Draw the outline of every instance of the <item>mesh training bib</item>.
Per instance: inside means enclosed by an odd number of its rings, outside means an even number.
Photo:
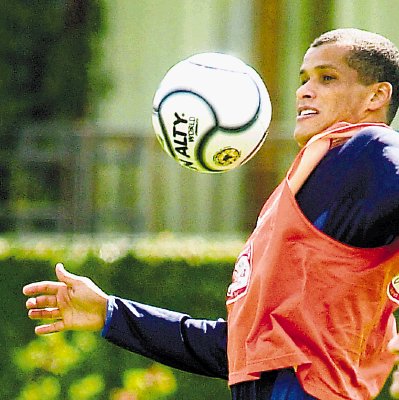
[[[286,178],[276,189],[263,207],[258,220],[258,224],[237,260],[233,275],[233,281],[227,292],[229,384],[257,379],[262,371],[291,367],[296,367],[298,379],[309,394],[324,400],[364,400],[376,395],[381,389],[393,366],[394,356],[387,351],[387,344],[397,330],[392,313],[395,307],[386,294],[387,287],[393,276],[399,272],[399,246],[397,242],[388,246],[370,249],[355,248],[341,243],[324,234],[313,226],[300,210],[294,195],[331,145],[341,140],[346,140],[363,127],[377,124],[362,124],[356,125],[343,124],[316,137],[299,154]],[[312,146],[317,154],[306,153]]]

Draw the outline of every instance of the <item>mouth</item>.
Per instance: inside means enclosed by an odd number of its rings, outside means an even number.
[[[304,107],[299,107],[297,110],[297,119],[299,119],[300,120],[314,117],[314,116],[319,114],[319,112],[317,109],[310,107],[302,106]]]

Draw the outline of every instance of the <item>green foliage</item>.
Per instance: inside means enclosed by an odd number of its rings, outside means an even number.
[[[123,388],[115,391],[112,396],[112,400],[123,399],[128,395],[138,400],[154,400],[163,398],[176,391],[176,380],[170,368],[158,364],[154,364],[147,369],[141,368],[126,370],[123,375]]]
[[[83,357],[87,352],[94,351],[96,343],[90,333],[76,332],[70,340],[67,340],[64,334],[51,335],[44,337],[39,337],[31,342],[25,347],[16,351],[15,356],[15,363],[22,371],[29,372],[34,372],[37,370],[42,370],[57,375],[63,375],[70,371],[76,365],[82,362]],[[91,346],[78,346],[82,342],[82,338],[78,338],[83,335],[85,341],[91,343]]]
[[[108,85],[105,75],[100,66],[101,50],[101,42],[105,28],[105,16],[103,0],[73,1],[31,0],[16,0],[12,2],[3,2],[0,14],[0,68],[2,75],[0,86],[0,134],[7,136],[10,140],[2,140],[2,146],[11,143],[13,134],[23,125],[32,122],[53,119],[77,119],[86,116],[90,109],[105,92]]]
[[[89,374],[83,378],[76,381],[70,386],[69,391],[69,397],[71,400],[76,399],[86,400],[95,399],[99,394],[103,392],[104,388],[104,382],[102,376],[98,374]]]
[[[176,380],[170,368],[155,364],[147,368],[137,368],[120,371],[123,386],[107,390],[102,369],[95,365],[91,360],[99,346],[100,338],[92,332],[74,332],[70,334],[61,333],[35,338],[24,347],[15,350],[14,357],[14,363],[24,375],[27,382],[20,390],[18,400],[31,400],[36,398],[43,400],[56,400],[64,398],[70,400],[89,400],[101,398],[109,398],[113,400],[131,398],[138,400],[152,400],[165,398],[176,391]]]
[[[25,299],[21,292],[22,286],[30,282],[41,280],[54,280],[54,263],[61,261],[72,271],[90,277],[107,292],[166,308],[189,313],[194,317],[203,318],[225,317],[224,293],[230,280],[234,260],[240,249],[242,241],[238,239],[222,241],[200,238],[186,238],[161,235],[154,238],[92,238],[85,236],[24,237],[13,238],[0,237],[0,269],[2,273],[0,284],[0,309],[5,317],[0,327],[0,334],[6,344],[0,361],[0,397],[21,400],[60,400],[83,399],[110,400],[133,399],[139,400],[172,399],[178,400],[229,399],[229,392],[224,381],[197,376],[164,367],[112,345],[102,339],[98,333],[74,332],[56,334],[43,337],[35,337],[33,331],[35,323],[26,318]]]
[[[38,377],[36,381],[32,382],[28,382],[25,387],[22,388],[21,392],[17,398],[17,400],[58,400],[61,390],[59,382],[57,378],[48,376],[43,377]]]
[[[61,200],[69,204],[70,198],[62,188],[67,187],[70,194],[72,176],[75,171],[75,158],[79,144],[73,128],[85,126],[85,122],[96,117],[95,113],[100,100],[104,98],[111,86],[111,79],[102,64],[103,40],[106,29],[107,11],[105,7],[106,0],[75,0],[65,1],[43,0],[15,0],[2,2],[0,13],[0,232],[13,231],[17,229],[52,230],[59,229],[62,218],[57,218],[56,210]]]

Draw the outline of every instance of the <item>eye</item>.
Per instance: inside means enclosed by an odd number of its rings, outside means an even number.
[[[328,82],[332,81],[336,79],[334,76],[330,75],[322,75],[322,81],[324,82]]]

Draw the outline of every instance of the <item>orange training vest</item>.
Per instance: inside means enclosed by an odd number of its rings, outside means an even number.
[[[397,242],[387,246],[369,249],[356,248],[339,242],[319,231],[302,213],[289,186],[291,178],[297,173],[301,175],[300,161],[306,149],[322,140],[328,140],[329,145],[341,137],[347,139],[363,127],[377,124],[362,124],[356,125],[342,124],[336,129],[330,130],[317,137],[298,154],[291,171],[266,202],[260,214],[257,227],[251,235],[237,261],[227,295],[229,384],[258,379],[262,371],[295,367],[298,378],[307,393],[324,400],[363,400],[376,396],[381,389],[393,366],[394,356],[387,351],[387,343],[397,330],[392,313],[396,306],[386,296],[387,287],[393,276],[399,272],[399,246]],[[302,184],[313,168],[309,169],[300,180]],[[314,168],[322,157],[314,157]]]

